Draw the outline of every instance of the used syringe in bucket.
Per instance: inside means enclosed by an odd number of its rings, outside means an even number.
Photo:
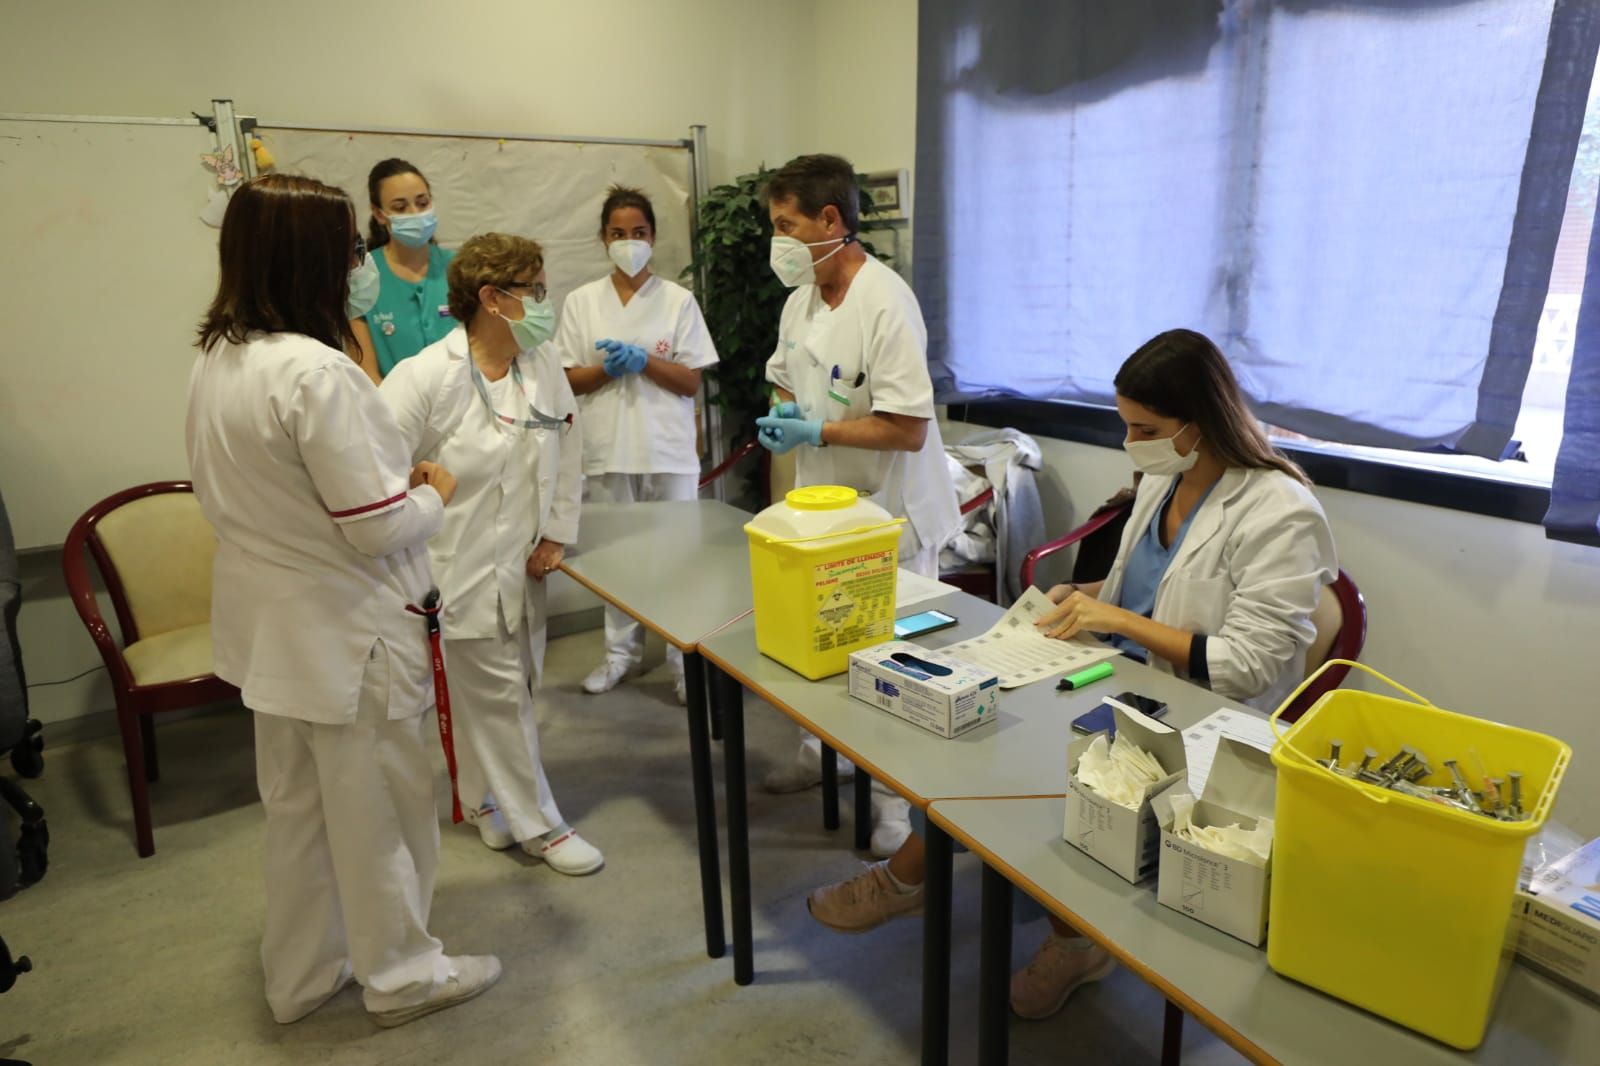
[[[1414,747],[1404,746],[1386,761],[1373,768],[1378,752],[1372,748],[1365,748],[1359,763],[1346,764],[1342,760],[1343,740],[1335,739],[1329,742],[1330,755],[1323,765],[1341,775],[1381,788],[1503,821],[1522,821],[1530,817],[1523,806],[1522,774],[1513,770],[1504,778],[1490,777],[1484,772],[1475,751],[1471,753],[1483,787],[1474,790],[1456,759],[1445,760],[1443,764],[1451,780],[1450,786],[1430,786],[1424,783],[1435,772],[1428,758]]]

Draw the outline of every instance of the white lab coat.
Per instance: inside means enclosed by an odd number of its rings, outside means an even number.
[[[471,377],[471,358],[465,329],[459,328],[394,369],[379,389],[394,411],[414,460],[437,460],[457,478],[457,488],[440,532],[428,546],[445,605],[441,617],[456,729],[460,794],[475,818],[497,807],[516,840],[529,841],[558,827],[562,820],[539,755],[538,731],[532,691],[540,676],[547,630],[546,582],[530,580],[525,562],[541,538],[570,545],[576,537],[582,481],[577,405],[564,375],[548,346],[517,357],[521,392],[512,373],[485,386],[498,413],[527,419],[530,405],[553,417],[575,416],[570,430],[534,429],[506,425],[487,409]]]
[[[930,550],[935,554],[960,528],[959,507],[947,467],[926,360],[926,329],[914,294],[897,273],[870,256],[855,275],[839,308],[829,309],[815,284],[801,285],[788,298],[780,320],[778,344],[767,365],[767,380],[793,394],[805,419],[846,422],[880,412],[929,419],[926,440],[918,452],[889,452],[843,447],[802,447],[796,451],[796,485],[839,484],[863,491],[892,514],[908,518],[900,543],[901,558],[908,559]]]
[[[509,441],[537,453],[526,468],[527,486],[534,490],[526,510],[500,506],[514,471],[457,470],[444,463],[459,483],[439,533],[427,545],[444,604],[441,620],[447,638],[487,638],[497,635],[496,610],[503,610],[509,629],[528,619],[536,672],[542,668],[545,633],[545,583],[527,580],[525,562],[540,538],[570,545],[576,540],[582,487],[582,433],[576,400],[548,345],[517,357],[527,400],[545,414],[559,418],[573,415],[573,426],[564,432],[502,428],[492,422],[471,379],[467,334],[461,327],[396,367],[380,387],[399,425],[401,439],[413,461],[440,461],[446,448],[458,446],[457,432],[494,429]]]
[[[440,527],[442,500],[428,485],[408,490],[410,463],[392,418],[364,373],[345,354],[302,335],[254,335],[244,344],[221,343],[197,359],[190,380],[186,440],[197,500],[219,536],[213,587],[212,629],[216,673],[241,688],[245,704],[254,712],[258,785],[265,815],[266,912],[262,944],[267,1000],[279,1022],[291,1022],[318,1006],[351,972],[363,985],[368,1010],[388,1010],[420,1002],[449,972],[440,943],[426,932],[439,840],[423,717],[433,698],[425,626],[405,605],[421,602],[431,584],[423,542]]]
[[[1153,621],[1205,636],[1210,689],[1265,710],[1272,710],[1304,679],[1306,651],[1316,636],[1311,616],[1324,586],[1336,579],[1338,566],[1332,534],[1319,502],[1309,489],[1279,470],[1229,468],[1193,517],[1188,532],[1160,582],[1152,614]],[[1117,557],[1099,596],[1105,602],[1118,603],[1126,561],[1174,483],[1174,476],[1145,476],[1141,481]],[[1187,672],[1152,654],[1151,666],[1181,675]]]

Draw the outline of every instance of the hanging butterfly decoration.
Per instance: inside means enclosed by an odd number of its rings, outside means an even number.
[[[234,158],[234,148],[231,144],[224,147],[220,152],[203,154],[201,158],[204,165],[213,170],[216,174],[218,185],[228,187],[238,185],[244,177]]]

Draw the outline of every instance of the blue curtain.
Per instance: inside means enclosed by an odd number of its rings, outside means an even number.
[[[1290,430],[1351,444],[1417,448],[1443,445],[1498,459],[1515,423],[1548,281],[1600,32],[1592,2],[1553,0],[1064,0],[921,0],[915,279],[928,323],[935,384],[945,403],[998,396],[1111,403],[1114,370],[1148,336],[1177,325],[1204,330],[1225,350],[1262,418]]]
[[[1584,285],[1574,339],[1572,364],[1567,388],[1562,439],[1557,458],[1551,490],[1551,504],[1544,521],[1548,537],[1600,546],[1600,224],[1591,231]]]

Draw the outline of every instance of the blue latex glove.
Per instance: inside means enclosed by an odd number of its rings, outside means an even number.
[[[758,440],[762,446],[777,455],[782,455],[801,445],[821,446],[822,421],[780,416],[774,408],[774,414],[755,420],[758,427]]]
[[[793,419],[801,417],[801,411],[797,402],[787,401],[778,404],[769,411],[769,417]]]
[[[643,372],[648,362],[648,356],[642,348],[611,339],[596,341],[596,349],[608,352],[602,364],[607,375],[613,378]]]

